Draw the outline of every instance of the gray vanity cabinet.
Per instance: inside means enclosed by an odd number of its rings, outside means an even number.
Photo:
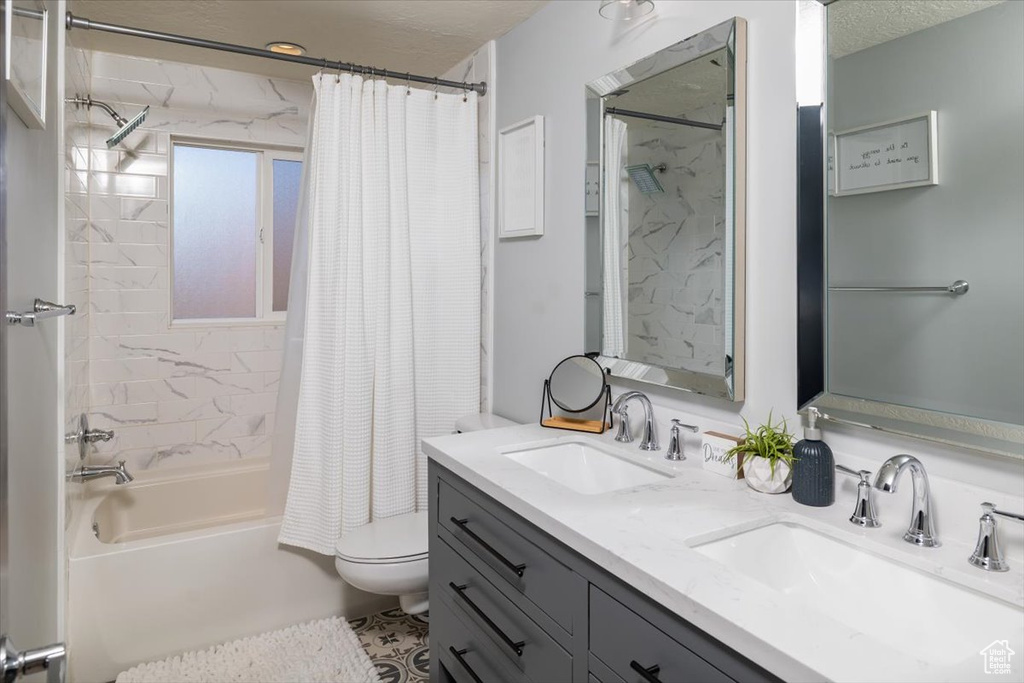
[[[430,462],[430,525],[431,673],[433,681],[464,683],[503,681],[530,683],[611,683],[773,681],[778,679],[603,570],[436,463]]]

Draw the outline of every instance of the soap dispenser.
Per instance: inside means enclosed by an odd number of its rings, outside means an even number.
[[[824,507],[832,505],[835,497],[835,460],[831,449],[822,439],[821,431],[816,425],[819,414],[815,408],[809,408],[808,413],[808,425],[804,433],[804,439],[795,444],[793,454],[794,460],[792,484],[792,494],[796,502],[809,506]]]

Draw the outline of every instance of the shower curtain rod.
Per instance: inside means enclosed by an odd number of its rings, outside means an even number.
[[[483,96],[487,94],[487,82],[476,83],[455,81],[406,73],[311,57],[276,53],[269,50],[138,28],[96,21],[74,16],[71,12],[66,12],[66,29],[94,30],[203,48],[306,65],[332,71],[334,70],[406,81],[476,92]]]
[[[614,115],[683,125],[708,129],[718,131],[722,131],[722,126],[710,123],[695,121],[683,118],[678,118],[612,107],[605,107],[605,113]]]

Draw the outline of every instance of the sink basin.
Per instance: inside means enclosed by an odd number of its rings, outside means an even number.
[[[665,480],[674,476],[669,474],[628,461],[610,449],[583,439],[568,439],[552,443],[504,451],[502,455],[539,473],[574,491],[584,494],[597,494]]]
[[[1024,635],[1024,610],[853,546],[799,525],[775,523],[695,546],[696,551],[841,622],[871,638],[925,660],[950,665],[978,656],[979,652],[996,639],[1020,644]]]

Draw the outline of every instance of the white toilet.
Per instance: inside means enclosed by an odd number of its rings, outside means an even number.
[[[357,529],[340,539],[337,543],[335,565],[340,576],[352,586],[368,592],[385,595],[398,595],[401,609],[409,614],[417,614],[428,610],[428,513],[424,511],[401,515],[373,522]],[[473,414],[459,419],[456,424],[456,432],[467,432],[514,425],[514,422],[489,414]]]

